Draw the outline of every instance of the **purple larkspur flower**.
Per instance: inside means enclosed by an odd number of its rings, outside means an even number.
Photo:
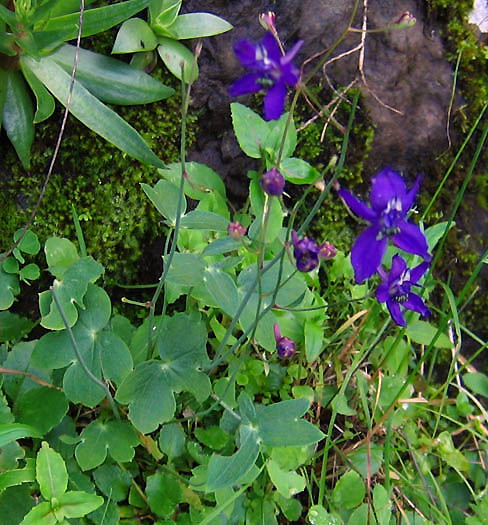
[[[335,257],[337,252],[336,247],[332,244],[328,242],[325,242],[319,246],[319,251],[318,256],[322,259],[327,260],[331,259]]]
[[[402,311],[402,307],[419,313],[422,317],[429,316],[431,313],[420,296],[415,293],[411,292],[412,286],[419,286],[417,283],[425,273],[429,266],[429,262],[424,262],[412,269],[408,268],[404,259],[398,255],[392,257],[392,266],[390,272],[387,274],[381,266],[377,269],[383,281],[378,287],[376,291],[376,296],[379,302],[386,302],[387,307],[394,322],[398,325],[406,327],[406,323]]]
[[[295,231],[292,231],[292,240],[294,248],[294,255],[296,262],[297,269],[301,272],[309,272],[315,269],[319,264],[319,254],[320,248],[314,240],[307,237],[299,238]]]
[[[267,32],[259,43],[254,44],[246,40],[240,40],[235,43],[234,50],[242,65],[251,71],[233,83],[229,90],[230,95],[234,97],[267,89],[264,104],[265,120],[274,120],[279,118],[283,112],[286,95],[286,86],[295,86],[299,78],[299,70],[292,62],[304,41],[299,41],[283,56],[277,43],[271,32]]]
[[[296,346],[295,342],[291,339],[287,337],[282,337],[279,326],[276,322],[273,327],[274,335],[276,343],[276,347],[279,358],[288,358],[294,355],[296,350]]]
[[[374,274],[380,265],[387,246],[388,239],[391,238],[393,244],[404,251],[418,255],[427,260],[431,260],[425,236],[418,226],[407,221],[407,215],[412,205],[419,188],[421,176],[417,178],[411,189],[407,191],[406,185],[402,177],[396,172],[388,167],[378,173],[372,180],[372,186],[370,194],[371,208],[359,200],[349,191],[344,189],[338,189],[339,195],[354,213],[372,224],[357,238],[351,252],[351,262],[354,269],[356,281],[360,283]]]
[[[263,174],[260,180],[260,184],[263,190],[269,195],[278,197],[282,195],[284,188],[285,184],[285,180],[283,176],[277,168],[273,168]]]

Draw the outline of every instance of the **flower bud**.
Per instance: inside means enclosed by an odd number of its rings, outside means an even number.
[[[334,258],[337,252],[337,251],[334,245],[330,243],[326,242],[322,244],[321,244],[319,248],[319,252],[318,254],[319,258],[327,260],[330,259]]]
[[[292,240],[294,248],[294,255],[296,262],[297,269],[301,272],[309,272],[315,269],[319,264],[319,247],[315,241],[306,237],[299,239],[295,231],[292,231]]]
[[[285,180],[283,176],[276,167],[271,169],[263,174],[260,180],[260,184],[264,192],[271,196],[281,196],[283,192],[285,184]]]
[[[227,228],[227,232],[230,237],[236,240],[240,239],[242,237],[246,234],[247,230],[247,228],[243,227],[240,223],[239,221],[230,222]]]
[[[416,18],[410,12],[406,11],[391,25],[396,29],[401,29],[409,27],[412,27],[416,22]]]
[[[279,326],[276,322],[273,327],[276,344],[277,353],[279,357],[283,359],[292,357],[296,351],[296,346],[295,342],[291,339],[287,337],[283,337],[280,331]]]
[[[259,22],[264,29],[268,31],[275,32],[276,30],[275,26],[275,22],[276,16],[274,12],[269,11],[266,13],[261,13],[259,16]]]

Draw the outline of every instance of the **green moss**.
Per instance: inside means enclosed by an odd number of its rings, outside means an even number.
[[[70,116],[53,173],[32,229],[37,233],[42,241],[51,235],[66,236],[72,240],[76,239],[71,213],[72,203],[79,214],[89,252],[103,264],[112,279],[125,281],[134,279],[146,245],[164,232],[161,219],[140,188],[140,182],[154,184],[159,178],[157,170],[131,159]],[[0,246],[9,247],[13,232],[24,224],[39,195],[52,156],[61,118],[61,109],[48,122],[36,126],[36,135],[32,151],[32,167],[27,173],[21,166],[12,148],[8,151],[4,160],[0,187],[5,198],[0,214],[1,225]],[[180,96],[175,96],[170,99],[142,106],[113,108],[138,130],[158,156],[167,163],[179,160],[180,112]],[[191,115],[188,120],[188,148],[195,139],[196,117]]]

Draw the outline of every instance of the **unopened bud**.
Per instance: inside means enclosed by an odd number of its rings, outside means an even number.
[[[283,337],[280,331],[279,326],[276,322],[273,327],[276,344],[277,353],[279,357],[283,359],[292,357],[296,351],[296,346],[295,342],[291,339],[287,337]]]
[[[262,175],[260,182],[262,189],[269,195],[278,197],[282,195],[284,188],[285,184],[285,180],[283,176],[277,168],[273,168]]]
[[[319,258],[327,260],[330,259],[334,258],[337,252],[337,251],[334,245],[330,243],[326,242],[322,244],[321,244],[319,248],[319,252],[318,254]]]
[[[241,225],[239,221],[235,221],[228,224],[227,231],[229,236],[234,239],[237,240],[244,236],[246,234],[247,230],[246,228]]]
[[[276,32],[275,23],[276,16],[274,12],[269,11],[266,13],[261,13],[259,16],[259,21],[261,25],[266,31]]]
[[[411,27],[416,24],[416,19],[409,11],[405,12],[392,24],[395,29],[400,29],[404,28]]]

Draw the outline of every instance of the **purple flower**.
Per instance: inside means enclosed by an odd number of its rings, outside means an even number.
[[[283,337],[280,331],[279,326],[276,322],[273,327],[276,344],[277,353],[280,358],[288,358],[294,355],[296,350],[296,346],[295,342],[291,339],[287,337]]]
[[[278,197],[282,195],[284,188],[285,184],[285,180],[283,176],[277,168],[273,168],[263,174],[260,180],[260,184],[263,190],[269,195]]]
[[[391,168],[384,168],[372,180],[372,186],[370,194],[371,208],[359,200],[350,191],[343,189],[338,190],[339,195],[354,213],[372,224],[358,237],[351,251],[351,260],[355,273],[356,281],[360,283],[375,273],[381,262],[387,246],[388,238],[399,248],[407,252],[419,255],[425,259],[430,260],[426,238],[418,226],[407,221],[407,214],[411,207],[418,191],[421,177],[417,178],[411,189],[407,191],[405,183],[401,176]]]
[[[299,76],[299,71],[292,62],[304,41],[297,42],[290,51],[283,56],[275,39],[271,33],[267,32],[260,43],[254,44],[246,40],[240,40],[233,45],[235,53],[244,67],[251,71],[232,84],[229,90],[230,96],[237,96],[257,92],[263,89],[268,89],[264,103],[265,120],[274,120],[279,118],[283,112],[286,95],[286,86],[296,86]]]
[[[229,223],[227,228],[227,232],[230,237],[236,240],[240,239],[242,237],[246,234],[247,230],[247,228],[243,227],[238,220],[233,222]]]
[[[383,282],[377,287],[376,296],[379,302],[385,302],[393,320],[397,325],[406,327],[406,323],[401,308],[402,307],[419,313],[422,317],[429,316],[431,313],[429,309],[425,304],[420,296],[410,291],[413,286],[419,286],[417,283],[427,270],[430,263],[424,262],[412,269],[409,269],[404,259],[400,255],[395,255],[392,259],[392,267],[388,275],[380,266],[378,270]]]
[[[294,248],[294,255],[296,262],[297,269],[301,272],[309,272],[315,269],[319,264],[319,253],[320,249],[315,241],[306,237],[299,239],[295,231],[292,231],[292,240]]]

